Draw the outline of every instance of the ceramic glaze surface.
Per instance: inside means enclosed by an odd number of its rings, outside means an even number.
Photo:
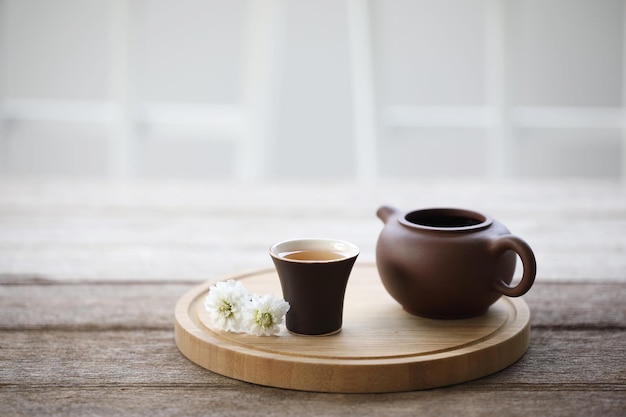
[[[419,210],[406,213],[388,206],[382,206],[376,214],[385,224],[377,242],[376,257],[379,275],[387,291],[407,311],[416,315],[434,318],[465,318],[482,314],[502,295],[515,297],[525,294],[533,284],[536,272],[536,262],[533,252],[526,242],[510,233],[504,225],[486,215],[474,211],[450,208],[439,208]],[[524,272],[521,280],[516,286],[510,287],[514,274],[517,256],[522,260]]]

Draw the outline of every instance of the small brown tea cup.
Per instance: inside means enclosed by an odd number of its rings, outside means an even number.
[[[350,274],[359,252],[358,247],[348,242],[331,239],[308,239],[289,240],[274,244],[269,251],[279,276],[284,299],[292,305],[286,316],[286,327],[290,332],[301,335],[330,335],[339,332],[342,326],[343,308],[345,292]]]

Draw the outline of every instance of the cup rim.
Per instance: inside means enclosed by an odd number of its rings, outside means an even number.
[[[340,262],[357,257],[361,251],[355,244],[342,240],[330,238],[295,238],[278,242],[272,245],[269,249],[269,253],[271,257],[286,262],[311,264],[312,263],[331,263]],[[298,251],[307,249],[328,250],[333,250],[346,255],[340,258],[323,260],[303,260],[286,258],[280,255],[281,253]]]

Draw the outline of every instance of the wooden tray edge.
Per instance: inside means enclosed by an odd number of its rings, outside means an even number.
[[[338,360],[325,364],[303,358],[297,361],[298,373],[307,375],[307,378],[284,378],[294,372],[294,359],[276,355],[260,354],[225,342],[210,335],[197,326],[189,316],[189,305],[216,281],[208,281],[191,289],[177,302],[175,312],[175,342],[181,353],[193,362],[209,370],[228,377],[252,383],[274,387],[305,391],[347,393],[376,393],[418,390],[451,385],[483,377],[506,368],[521,358],[528,348],[530,340],[530,310],[522,299],[510,299],[517,312],[513,325],[508,328],[506,339],[494,345],[492,341],[481,342],[469,350],[461,349],[452,356],[438,358],[434,355],[410,359],[374,361]],[[231,275],[239,278],[268,270],[266,268]],[[371,381],[373,374],[376,380]]]

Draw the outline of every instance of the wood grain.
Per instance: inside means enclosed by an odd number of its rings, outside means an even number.
[[[326,415],[365,416],[515,415],[524,416],[623,416],[626,404],[626,185],[615,182],[589,180],[555,181],[391,180],[378,183],[240,184],[217,182],[115,182],[94,180],[0,179],[0,416],[135,415],[315,416]],[[405,208],[451,205],[478,209],[490,213],[531,244],[538,258],[538,279],[525,299],[531,310],[531,343],[525,355],[515,364],[499,372],[467,383],[431,390],[381,394],[327,394],[268,388],[221,376],[192,363],[179,353],[174,341],[172,312],[177,300],[196,284],[237,271],[270,266],[266,248],[276,240],[302,235],[323,235],[351,240],[362,248],[361,261],[372,261],[375,240],[382,226],[373,213],[383,203]]]
[[[292,334],[283,329],[277,337],[259,337],[242,333],[230,333],[211,329],[211,320],[202,303],[209,291],[211,281],[195,288],[183,296],[177,304],[175,335],[178,348],[192,361],[212,371],[249,382],[276,387],[323,392],[366,393],[403,391],[438,387],[467,381],[498,371],[518,360],[528,348],[530,312],[523,299],[500,298],[483,316],[461,320],[437,320],[420,318],[406,313],[388,294],[383,287],[374,264],[360,264],[353,268],[344,303],[344,328],[340,333],[324,337],[305,337]],[[275,269],[265,269],[253,272],[230,275],[219,280],[233,279],[243,283],[251,293],[261,294],[268,293],[280,294],[280,285]]]
[[[402,416],[448,414],[550,416],[586,416],[600,413],[604,416],[621,416],[626,403],[626,326],[624,300],[626,284],[536,284],[526,297],[533,313],[530,348],[520,361],[500,372],[477,380],[443,389],[391,394],[320,394],[267,388],[231,379],[208,371],[192,363],[181,355],[174,344],[172,312],[176,300],[197,283],[73,284],[0,285],[0,415],[173,415],[197,414],[206,410],[222,415],[282,415],[290,410],[296,415],[378,415],[390,413]]]
[[[24,280],[17,284],[0,283],[0,330],[70,330],[149,329],[171,330],[173,323],[172,312],[178,299],[201,282],[144,282],[83,283],[56,281],[39,284],[38,280],[30,281]],[[614,300],[626,300],[626,284],[614,283],[546,283],[536,282],[530,291],[524,297],[531,310],[531,326],[569,329],[626,328],[626,304]]]
[[[53,331],[24,331],[2,332],[2,358],[13,358],[0,374],[0,415],[85,415],[95,411],[99,414],[142,413],[152,412],[156,415],[196,414],[209,407],[211,412],[231,415],[233,403],[241,415],[281,415],[288,410],[299,410],[294,414],[305,416],[336,414],[346,411],[353,415],[375,415],[396,412],[400,415],[415,415],[416,408],[427,415],[464,409],[466,413],[489,415],[495,410],[502,415],[518,415],[505,410],[514,404],[519,408],[520,414],[533,416],[586,415],[602,410],[606,416],[621,416],[626,401],[623,358],[626,353],[626,332],[610,336],[605,331],[531,330],[531,348],[520,361],[500,372],[475,381],[443,389],[376,395],[356,394],[350,395],[309,393],[262,387],[217,375],[190,362],[177,351],[170,331],[136,331],[132,330],[93,332]],[[449,401],[462,402],[453,405]]]
[[[272,266],[266,251],[276,241],[302,236],[336,237],[353,242],[361,248],[361,260],[373,262],[375,243],[383,224],[374,214],[381,204],[391,204],[405,210],[442,205],[476,209],[490,214],[529,242],[538,258],[538,281],[604,281],[623,282],[626,278],[626,190],[621,183],[602,181],[488,181],[454,180],[385,181],[369,184],[334,181],[301,184],[281,183],[246,184],[222,182],[116,182],[104,181],[0,180],[0,273],[20,277],[37,276],[43,279],[90,280],[206,280],[241,270]]]
[[[37,388],[24,392],[12,388],[0,391],[0,413],[4,416],[69,416],[154,416],[207,415],[239,417],[244,416],[342,416],[355,417],[392,415],[401,417],[454,415],[548,417],[597,415],[611,417],[621,417],[626,403],[622,391],[610,391],[600,388],[591,391],[589,387],[569,386],[567,391],[556,390],[550,387],[527,385],[516,386],[504,391],[493,386],[478,390],[455,387],[432,391],[369,395],[357,394],[326,394],[290,391],[286,392],[270,388],[257,388],[244,385],[234,387],[208,384],[189,386],[163,384],[159,386],[114,386],[104,390],[101,386]]]
[[[36,387],[75,386],[93,387],[138,386],[203,386],[216,383],[216,389],[238,387],[265,388],[213,373],[191,362],[177,350],[172,330],[133,330],[129,329],[91,332],[60,330],[36,331],[2,331],[2,372],[0,376],[0,387],[19,387],[23,390]],[[541,385],[557,391],[567,392],[572,389],[602,389],[615,391],[626,390],[625,369],[623,358],[626,353],[626,331],[612,332],[597,330],[574,331],[564,330],[532,329],[529,350],[518,362],[498,373],[457,386],[470,390],[494,389],[508,392],[523,386],[533,391],[542,390]],[[276,389],[276,392],[290,393],[295,391]]]

